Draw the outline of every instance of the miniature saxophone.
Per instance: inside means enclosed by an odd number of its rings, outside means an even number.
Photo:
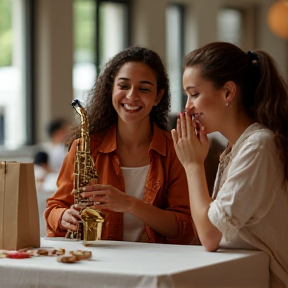
[[[81,197],[81,193],[80,188],[92,184],[98,184],[98,173],[94,166],[94,162],[90,153],[90,140],[88,119],[87,118],[85,109],[80,104],[79,100],[75,99],[71,105],[81,117],[81,137],[78,141],[76,149],[76,156],[74,166],[74,188],[73,192],[74,196],[74,204],[76,204],[82,209],[80,213],[81,222],[79,223],[78,232],[68,231],[65,237],[70,239],[83,240],[85,245],[101,239],[102,227],[104,221],[104,217],[101,211],[92,207],[94,203],[92,199]]]

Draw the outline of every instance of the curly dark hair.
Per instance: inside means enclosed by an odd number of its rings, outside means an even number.
[[[240,90],[240,103],[241,107],[251,118],[267,127],[274,132],[275,138],[275,142],[279,150],[280,157],[284,164],[284,178],[288,181],[288,88],[286,83],[280,74],[273,59],[267,52],[259,50],[250,51],[247,53],[243,51],[238,47],[230,43],[222,42],[209,43],[203,47],[191,52],[185,57],[184,64],[184,68],[194,66],[199,66],[202,77],[212,82],[215,88],[221,88],[228,81],[234,81]]]
[[[166,70],[158,54],[152,50],[142,47],[134,46],[126,49],[116,55],[108,61],[103,70],[98,77],[93,87],[88,95],[86,105],[87,115],[89,126],[90,134],[100,132],[105,130],[115,123],[117,123],[118,115],[112,104],[112,94],[115,77],[120,69],[125,63],[132,62],[138,62],[143,63],[150,67],[155,72],[157,79],[157,92],[164,88],[164,93],[158,105],[153,107],[150,113],[150,121],[165,131],[169,131],[168,118],[168,114],[170,110],[170,88],[169,81]],[[70,130],[67,146],[70,146],[75,139],[80,137],[81,133],[79,124]]]

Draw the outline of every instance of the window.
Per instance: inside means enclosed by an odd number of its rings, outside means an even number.
[[[0,144],[9,149],[13,149],[23,145],[33,142],[33,127],[31,127],[33,113],[29,113],[27,118],[27,111],[32,107],[26,104],[28,98],[32,99],[32,61],[31,57],[32,49],[28,54],[28,48],[32,41],[31,35],[32,25],[32,1],[20,0],[1,0],[0,3]]]
[[[218,13],[218,37],[219,41],[221,41],[233,43],[237,45],[241,45],[242,42],[243,44],[243,13],[241,10],[232,8],[222,8]]]
[[[128,6],[126,2],[122,3],[107,1],[101,1],[99,8],[99,15],[100,19],[99,24],[99,39],[100,49],[99,60],[100,68],[103,68],[103,65],[113,56],[127,47],[129,43],[129,36],[128,25],[129,27]]]
[[[74,0],[73,4],[74,22],[74,56],[73,79],[73,84],[74,98],[82,99],[87,90],[93,86],[94,81],[96,77],[96,1],[92,0]]]
[[[125,48],[129,46],[129,8],[128,1],[78,0],[74,0],[74,54],[73,85],[74,97],[85,101],[86,94],[92,87],[98,74],[108,60],[113,56]]]
[[[171,97],[171,113],[177,113],[183,109],[183,100],[182,77],[183,48],[183,6],[172,4],[167,7],[166,14],[166,37],[167,41],[166,45],[167,49],[167,72],[169,76],[170,81]]]

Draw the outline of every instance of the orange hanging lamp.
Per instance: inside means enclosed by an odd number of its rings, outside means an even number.
[[[279,0],[270,6],[268,13],[267,18],[268,25],[272,32],[279,37],[284,39],[288,39],[288,0]]]

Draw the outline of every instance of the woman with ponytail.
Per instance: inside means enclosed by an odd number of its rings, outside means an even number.
[[[184,62],[183,86],[188,98],[184,113],[180,113],[176,129],[171,131],[177,155],[185,170],[188,181],[191,212],[201,242],[207,251],[216,251],[219,247],[262,250],[270,255],[270,287],[288,287],[288,140],[288,90],[287,85],[279,73],[271,56],[260,50],[245,52],[233,44],[218,42],[209,44],[188,54]],[[209,147],[207,134],[218,131],[228,139],[227,147],[221,156],[212,197],[209,196],[204,167],[204,163]]]

